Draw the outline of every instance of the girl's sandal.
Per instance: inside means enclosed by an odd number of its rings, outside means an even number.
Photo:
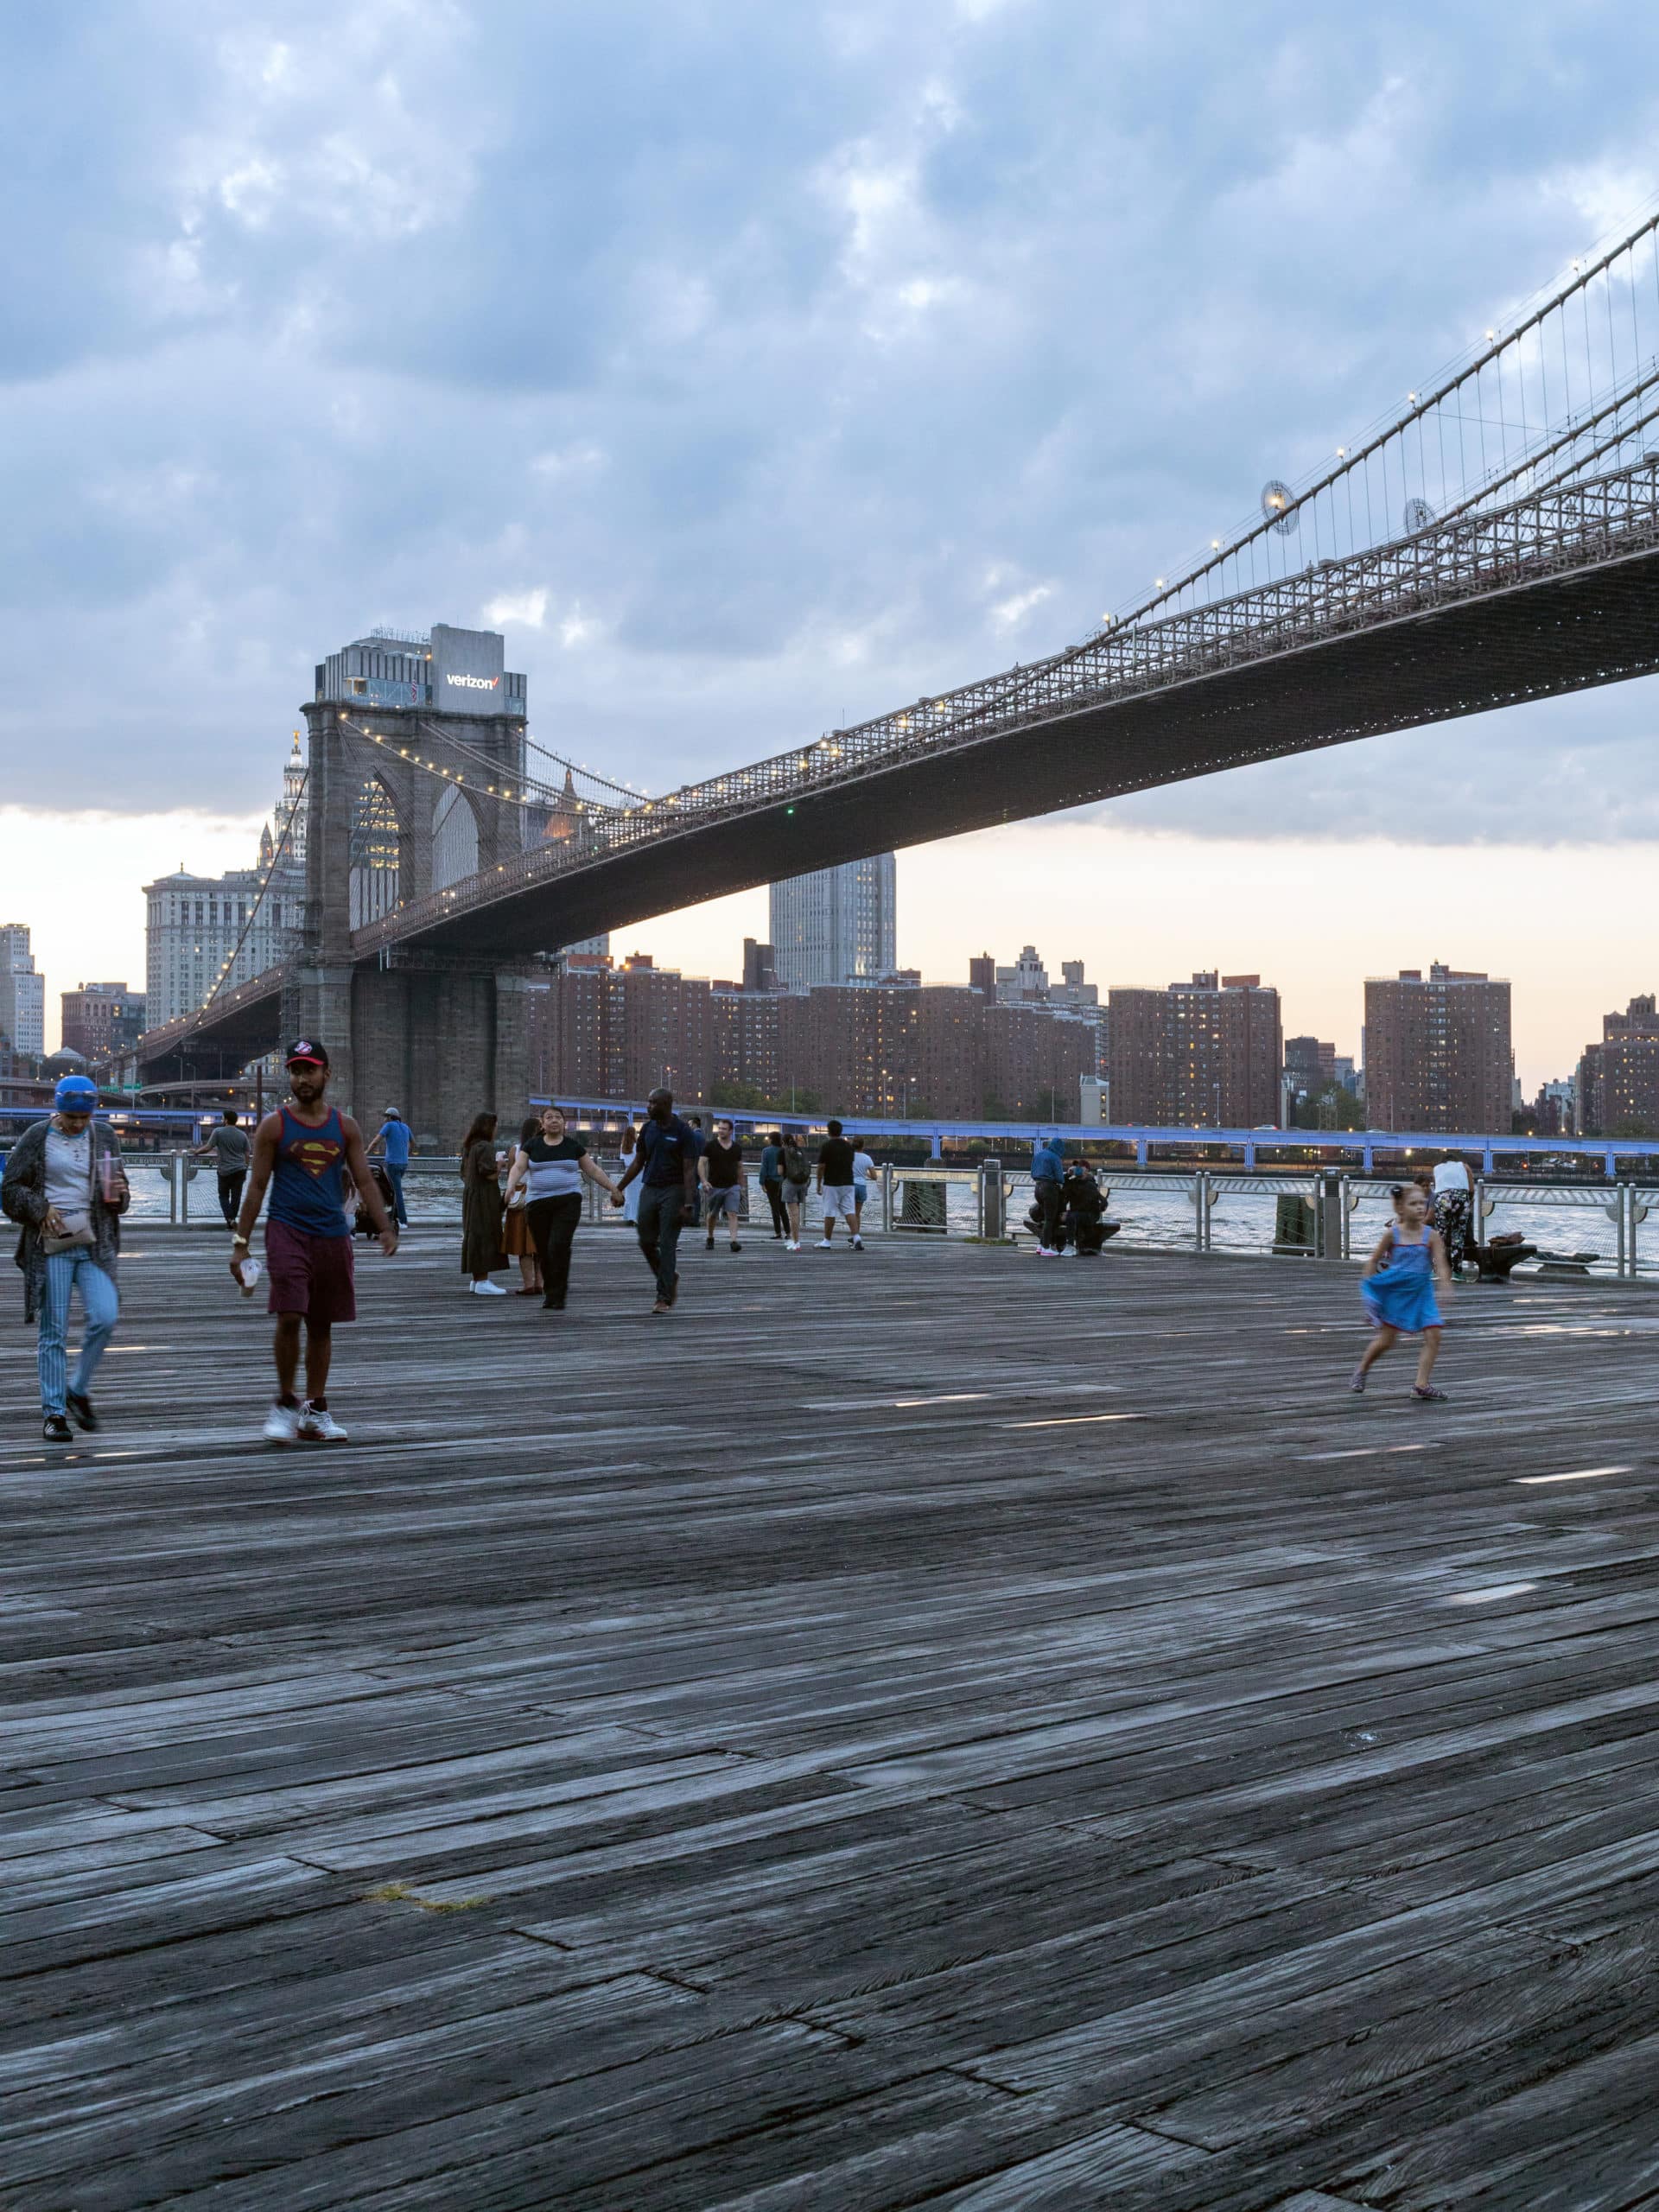
[[[1412,1396],[1419,1402],[1446,1402],[1448,1395],[1445,1391],[1433,1387],[1413,1385]]]

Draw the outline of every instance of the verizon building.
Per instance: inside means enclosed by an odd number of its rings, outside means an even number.
[[[315,699],[380,708],[423,708],[444,714],[525,716],[526,677],[505,669],[505,639],[500,633],[435,624],[428,634],[378,628],[328,656],[315,670]]]

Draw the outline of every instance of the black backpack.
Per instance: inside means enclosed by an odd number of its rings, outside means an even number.
[[[780,1149],[780,1166],[784,1179],[792,1182],[804,1182],[809,1179],[810,1168],[804,1152],[798,1145],[791,1142],[785,1142]]]

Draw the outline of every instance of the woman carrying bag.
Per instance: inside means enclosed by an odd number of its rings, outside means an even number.
[[[70,1418],[84,1431],[100,1426],[89,1395],[93,1376],[119,1317],[117,1277],[120,1218],[130,1205],[130,1192],[114,1134],[92,1122],[98,1089],[86,1076],[68,1076],[55,1087],[54,1116],[26,1130],[9,1155],[0,1191],[0,1210],[22,1227],[16,1262],[24,1275],[25,1320],[39,1322],[38,1360],[43,1439],[58,1444],[73,1441]],[[83,1346],[72,1381],[67,1373],[67,1338],[72,1297],[78,1287],[84,1316]]]

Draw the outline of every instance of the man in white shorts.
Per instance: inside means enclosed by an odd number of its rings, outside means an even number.
[[[845,1221],[853,1249],[863,1249],[856,1223],[855,1149],[843,1135],[842,1122],[833,1118],[828,1122],[825,1142],[821,1146],[816,1169],[817,1185],[824,1205],[823,1235],[820,1249],[831,1249],[834,1225],[837,1216]]]
[[[855,1147],[854,1160],[855,1178],[854,1188],[855,1204],[853,1234],[855,1248],[861,1249],[861,1216],[868,1198],[870,1185],[877,1179],[879,1170],[871,1155],[861,1147],[857,1137],[849,1140]]]

